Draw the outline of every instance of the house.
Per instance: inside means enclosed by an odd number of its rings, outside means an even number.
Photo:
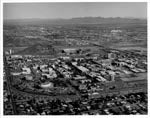
[[[83,72],[88,72],[90,70],[82,66],[77,66],[77,68]]]
[[[27,67],[23,67],[22,70],[23,70],[22,74],[31,74],[31,69]]]

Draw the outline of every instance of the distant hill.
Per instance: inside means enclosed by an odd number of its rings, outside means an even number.
[[[14,54],[28,55],[55,55],[55,51],[53,47],[52,46],[52,45],[44,43],[42,44],[36,44],[25,49]]]
[[[64,19],[22,19],[8,20],[4,20],[4,24],[16,24],[23,25],[27,24],[25,25],[33,24],[31,25],[42,24],[46,24],[44,25],[53,24],[61,25],[64,24],[120,24],[129,23],[127,24],[132,23],[147,23],[147,20],[146,19],[130,18],[123,18],[117,17],[113,18],[111,17],[107,18],[99,17],[78,17],[80,18]]]

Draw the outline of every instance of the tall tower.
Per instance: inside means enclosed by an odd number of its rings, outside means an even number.
[[[9,54],[10,52],[10,56],[12,54],[12,50],[10,48]]]

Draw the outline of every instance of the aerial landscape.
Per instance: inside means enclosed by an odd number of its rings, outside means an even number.
[[[4,67],[3,72],[3,107],[4,115],[144,115],[148,114],[147,65],[147,18],[138,16],[129,17],[117,16],[111,16],[107,17],[100,14],[94,16],[90,15],[90,7],[88,7],[88,11],[89,15],[85,15],[75,16],[76,11],[72,12],[74,16],[69,17],[65,16],[65,12],[61,12],[66,18],[62,17],[60,12],[59,17],[53,18],[48,17],[44,18],[39,17],[45,14],[44,13],[38,17],[27,17],[15,16],[15,13],[19,12],[25,16],[28,10],[23,12],[23,7],[18,10],[16,6],[21,6],[25,5],[25,9],[33,8],[41,5],[41,10],[45,4],[38,4],[34,3],[30,6],[31,3],[4,3],[4,10],[3,33],[3,63]],[[94,4],[101,5],[106,7],[108,3],[79,3],[86,7]],[[60,4],[65,7],[66,3],[47,3],[56,5]],[[127,3],[131,5],[133,10],[135,3]],[[68,6],[75,5],[77,3],[68,3]],[[145,5],[147,3],[137,3],[137,5]],[[114,3],[109,3],[113,10]],[[12,12],[13,4],[15,4],[14,12]],[[10,17],[12,13],[14,13],[14,19]],[[69,10],[67,8],[66,14],[68,15]],[[51,11],[54,12],[54,10],[51,5]],[[97,7],[92,7],[93,9]]]

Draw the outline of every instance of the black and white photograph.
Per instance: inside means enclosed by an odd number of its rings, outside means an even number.
[[[147,37],[148,33],[147,26],[147,2],[3,2],[3,27],[2,31],[3,43],[3,75],[1,79],[3,84],[3,101],[3,116],[12,115],[30,115],[35,116],[40,115],[44,116],[53,115],[100,115],[98,116],[107,115],[148,115],[148,68],[147,70],[148,61],[147,57],[148,49]]]

